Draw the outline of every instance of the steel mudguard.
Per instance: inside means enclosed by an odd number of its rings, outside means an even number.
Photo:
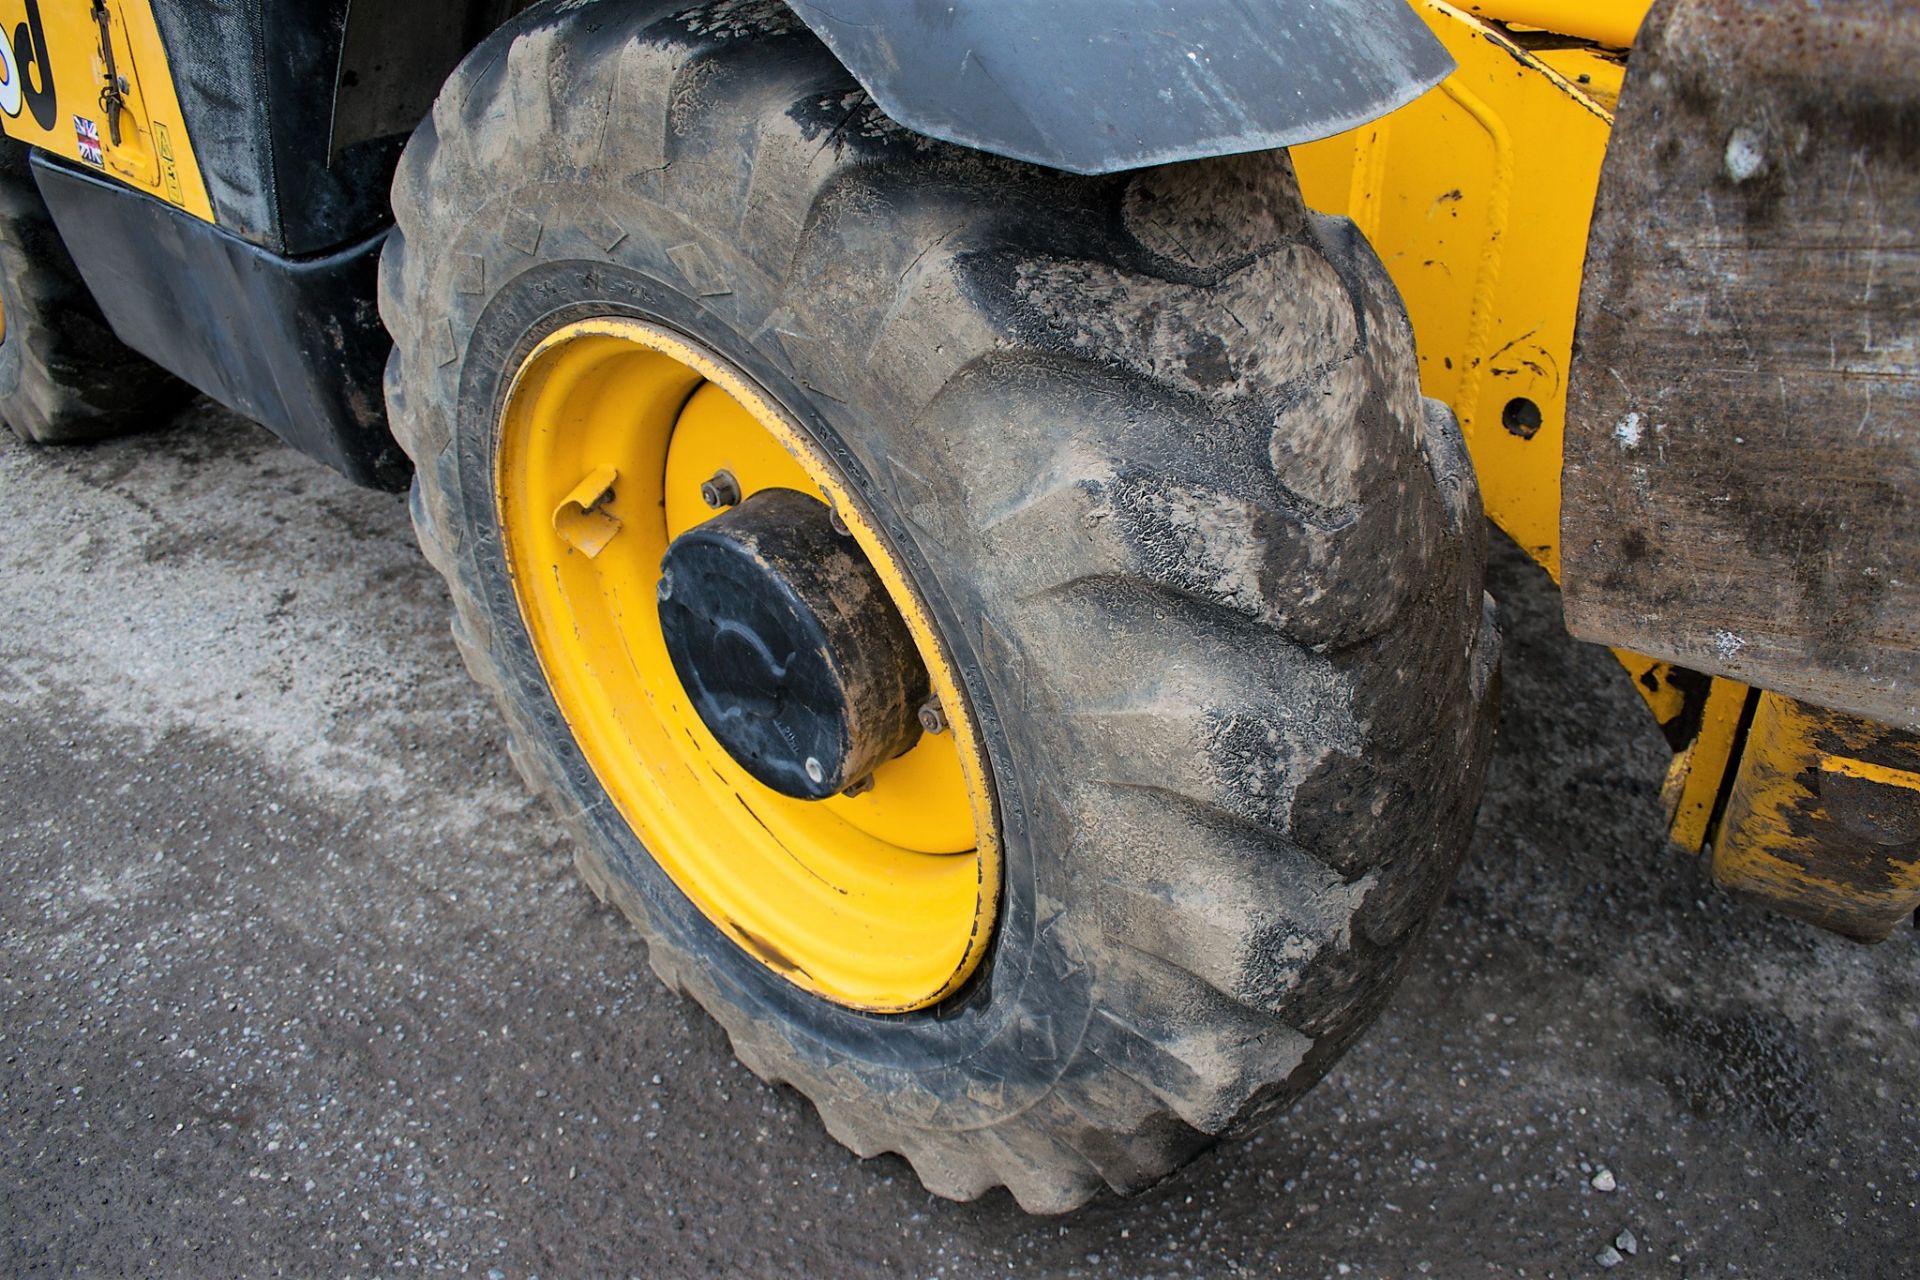
[[[1391,111],[1438,83],[1453,67],[1447,53],[1403,0],[1185,0],[1176,6],[1161,0],[986,0],[904,4],[896,0],[789,0],[790,6],[842,61],[890,118],[911,129],[943,140],[1072,172],[1104,173],[1181,160],[1272,148],[1326,137]]]

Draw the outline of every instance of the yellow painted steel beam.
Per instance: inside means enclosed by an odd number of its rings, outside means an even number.
[[[1863,940],[1880,940],[1920,909],[1920,737],[1837,711],[1815,707],[1770,691],[1759,697],[1713,853],[1713,874],[1720,884],[1788,913]]]
[[[1670,839],[1688,852],[1697,853],[1705,848],[1727,773],[1738,757],[1740,723],[1752,691],[1738,682],[1715,678],[1710,686],[1699,732],[1690,743],[1677,752],[1669,766],[1662,792]]]
[[[1469,12],[1500,22],[1590,40],[1600,44],[1623,49],[1629,47],[1653,0],[1484,0],[1464,6]]]

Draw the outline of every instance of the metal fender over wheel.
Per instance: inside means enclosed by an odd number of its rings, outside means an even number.
[[[1409,327],[1385,273],[1350,224],[1307,214],[1280,152],[1087,179],[934,143],[889,123],[816,38],[776,4],[608,4],[530,10],[469,55],[404,153],[381,278],[381,312],[396,341],[386,388],[395,433],[416,463],[413,515],[425,550],[451,584],[465,661],[501,702],[519,768],[574,823],[584,878],[642,930],[656,971],[718,1018],[747,1066],[810,1097],[832,1134],[862,1155],[899,1151],[935,1193],[965,1199],[1005,1184],[1029,1211],[1066,1211],[1100,1190],[1138,1190],[1291,1102],[1373,1019],[1453,873],[1470,825],[1492,733],[1497,640],[1482,589],[1484,533],[1472,472],[1451,415],[1419,397]]]
[[[28,167],[28,147],[0,136],[0,418],[21,439],[36,443],[69,443],[95,440],[150,425],[191,396],[191,389],[120,342],[99,311],[54,226]]]

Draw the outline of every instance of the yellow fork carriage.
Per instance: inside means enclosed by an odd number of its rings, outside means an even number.
[[[854,1151],[904,1153],[931,1190],[965,1199],[1002,1184],[1034,1212],[1148,1185],[1306,1090],[1376,1014],[1465,849],[1494,729],[1499,640],[1484,589],[1485,514],[1560,583],[1572,633],[1611,646],[1675,751],[1665,786],[1670,836],[1732,889],[1849,936],[1879,940],[1920,907],[1920,182],[1915,169],[1920,16],[1868,0],[1303,0],[904,5],[892,0],[356,0],[0,0],[0,417],[26,441],[68,443],[138,428],[192,389],[212,395],[363,484],[410,491],[416,532],[452,591],[462,655],[506,715],[515,764],[573,825],[587,884],[633,919],[660,974],[713,1012],[748,1067],[800,1089]]]

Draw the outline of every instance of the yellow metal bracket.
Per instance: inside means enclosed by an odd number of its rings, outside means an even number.
[[[1880,940],[1920,909],[1920,736],[1769,692],[1761,692],[1714,847],[1713,874],[1719,883],[1782,911],[1863,940]]]
[[[1651,6],[1652,0],[1485,0],[1481,3],[1469,3],[1464,7],[1474,14],[1512,26],[1529,28],[1592,41],[1601,45],[1624,49],[1630,46],[1637,31]]]
[[[597,557],[620,531],[621,521],[603,508],[612,500],[618,473],[612,466],[601,466],[592,471],[573,488],[553,512],[552,528],[567,544],[590,559]]]
[[[1709,835],[1727,773],[1737,758],[1740,743],[1739,728],[1752,690],[1736,682],[1717,678],[1712,681],[1698,734],[1672,758],[1662,791],[1672,842],[1689,852],[1700,853]]]

